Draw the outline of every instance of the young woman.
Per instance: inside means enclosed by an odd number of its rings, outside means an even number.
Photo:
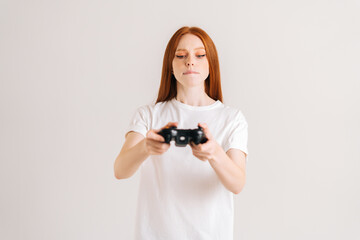
[[[120,179],[130,178],[140,167],[141,177],[139,191],[136,228],[136,239],[156,240],[193,239],[199,240],[206,239],[228,240],[233,239],[233,194],[239,194],[244,187],[246,175],[245,166],[247,159],[247,121],[240,110],[223,104],[222,99],[219,65],[217,53],[214,43],[204,30],[196,27],[182,27],[173,35],[168,44],[164,56],[161,81],[158,97],[156,103],[139,107],[136,111],[126,131],[126,140],[114,164],[115,178]],[[161,129],[175,125],[179,129],[194,129],[201,125],[208,140],[206,143],[196,145],[191,143],[185,147],[174,146],[174,142],[164,143],[164,138],[158,133]]]

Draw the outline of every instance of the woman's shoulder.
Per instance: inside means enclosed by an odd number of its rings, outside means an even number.
[[[229,105],[226,103],[222,103],[223,106],[222,111],[223,109],[223,114],[225,114],[230,117],[235,118],[245,118],[243,113],[240,107],[238,107],[233,105]]]
[[[151,114],[153,112],[164,107],[165,106],[167,102],[166,101],[162,102],[157,102],[159,103],[151,102],[140,105],[136,107],[136,111],[140,112],[149,113]]]

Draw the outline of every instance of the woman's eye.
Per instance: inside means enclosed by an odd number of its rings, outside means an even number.
[[[186,55],[175,55],[176,57],[182,59],[182,58],[186,58]],[[199,58],[201,58],[206,56],[206,54],[202,54],[204,55],[195,55]]]

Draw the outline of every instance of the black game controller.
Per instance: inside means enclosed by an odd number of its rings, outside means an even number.
[[[165,143],[170,143],[171,140],[175,140],[175,145],[181,147],[185,147],[191,141],[198,145],[199,143],[203,143],[207,142],[208,139],[206,138],[202,127],[198,127],[197,129],[177,129],[177,127],[171,126],[173,127],[165,128],[158,132],[158,134],[164,137],[165,141]]]

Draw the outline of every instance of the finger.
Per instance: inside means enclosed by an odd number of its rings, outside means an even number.
[[[148,146],[152,147],[153,148],[159,148],[160,145],[161,147],[162,142],[160,142],[156,140],[151,139],[149,138],[147,142]]]
[[[160,129],[161,130],[167,128],[169,128],[173,126],[177,127],[178,123],[179,122],[167,122],[169,123]]]
[[[177,126],[178,124],[178,122],[169,122],[168,125],[171,126]]]
[[[203,131],[207,139],[209,139],[209,140],[213,138],[211,133],[206,123],[199,123],[198,125],[203,128]]]
[[[202,161],[207,161],[208,160],[206,156],[203,156],[198,154],[194,154],[195,157]]]
[[[163,152],[167,150],[170,146],[170,144],[164,143],[159,143],[158,141],[150,140],[148,142],[148,146],[153,150],[157,152]]]
[[[154,139],[161,142],[165,142],[165,141],[164,137],[159,134],[158,134],[161,130],[172,127],[173,126],[177,127],[178,123],[179,122],[169,122],[169,123],[160,129],[156,130],[153,131],[150,136]],[[156,135],[156,136],[154,135],[155,133]]]
[[[165,141],[164,137],[156,133],[155,130],[150,130],[147,134],[147,138],[160,142],[164,142]]]
[[[197,156],[200,160],[200,158],[203,159],[208,159],[208,155],[206,154],[202,154],[201,152],[197,152],[196,154],[196,158]]]
[[[161,142],[164,142],[165,140],[162,136],[158,134],[161,130],[169,128],[173,126],[177,127],[178,123],[176,122],[169,122],[168,124],[161,128],[157,130],[154,130],[154,133],[162,137],[160,138],[164,140],[161,140]]]
[[[194,150],[198,151],[201,149],[199,148],[200,146],[195,144],[195,143],[191,141],[190,144],[191,148]]]

